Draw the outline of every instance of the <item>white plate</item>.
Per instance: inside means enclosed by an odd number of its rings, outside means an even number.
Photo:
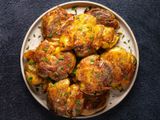
[[[75,117],[78,118],[87,118],[96,116],[101,114],[109,110],[114,107],[118,104],[124,99],[131,89],[135,81],[137,75],[139,64],[139,52],[136,40],[132,31],[126,22],[116,13],[107,7],[102,5],[98,3],[86,1],[76,1],[72,2],[69,2],[58,5],[64,8],[69,12],[74,13],[74,10],[70,9],[74,6],[77,6],[77,12],[78,14],[83,13],[86,7],[90,6],[95,7],[100,7],[104,9],[106,9],[112,12],[116,17],[120,23],[120,28],[118,31],[118,32],[122,32],[123,34],[118,44],[116,45],[121,46],[124,48],[129,52],[131,52],[136,56],[137,60],[137,65],[136,69],[132,82],[129,87],[126,91],[120,93],[116,91],[111,91],[110,94],[109,98],[106,104],[107,104],[107,107],[103,110],[95,114],[89,116],[85,116]],[[20,57],[22,76],[23,74],[24,81],[28,89],[34,98],[44,107],[48,110],[49,110],[48,105],[47,107],[46,99],[35,94],[30,87],[26,79],[24,71],[23,55],[26,51],[31,49],[35,49],[43,39],[42,34],[40,28],[41,24],[41,20],[42,16],[48,12],[56,8],[58,6],[55,6],[44,13],[38,18],[36,20],[31,26],[28,31],[24,39],[23,44],[21,50],[21,57]]]

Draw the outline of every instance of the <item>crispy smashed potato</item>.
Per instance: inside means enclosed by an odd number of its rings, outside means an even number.
[[[119,27],[119,23],[117,19],[115,18],[114,14],[112,14],[109,10],[105,10],[100,8],[92,8],[92,9],[86,12],[86,14],[89,14],[95,16],[98,24],[101,24],[105,26],[112,27],[116,29]]]
[[[99,95],[109,90],[110,89],[109,84],[112,81],[113,77],[113,69],[110,62],[101,60],[99,55],[91,55],[81,60],[77,67],[76,74],[77,80],[81,81],[80,82],[80,90],[89,95]]]
[[[120,47],[116,47],[110,50],[105,53],[102,54],[101,57],[103,60],[106,60],[111,62],[115,73],[114,78],[114,79],[110,84],[111,87],[115,89],[122,90],[126,90],[124,89],[128,88],[129,84],[130,84],[134,74],[136,67],[136,60],[135,56],[134,56],[130,53],[129,53],[124,49]]]
[[[44,78],[46,78],[48,77],[56,81],[63,79],[68,77],[68,74],[70,74],[74,68],[74,67],[76,63],[76,59],[74,55],[70,52],[60,52],[58,47],[54,47],[53,43],[48,41],[43,41],[36,50],[35,53],[35,60],[37,63],[37,69],[38,75]]]
[[[66,25],[66,21],[73,15],[67,13],[65,10],[59,7],[49,12],[45,15],[42,18],[42,30],[44,38],[60,37],[58,36],[60,36],[62,32],[62,28],[64,29]]]
[[[59,115],[65,116],[66,115],[71,117],[74,116],[80,115],[80,114],[82,111],[84,101],[83,94],[80,90],[78,85],[74,84],[70,86],[70,82],[69,79],[64,79],[54,84],[50,83],[48,89],[48,100],[50,109],[52,110]]]

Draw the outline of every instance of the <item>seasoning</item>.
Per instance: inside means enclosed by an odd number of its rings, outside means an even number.
[[[48,58],[45,57],[41,59],[43,60],[41,61],[48,62]]]
[[[92,59],[90,59],[90,64],[94,64],[94,60]]]
[[[35,61],[31,60],[29,60],[28,64],[31,65],[35,65]]]
[[[94,40],[94,36],[90,36],[90,40],[93,41]]]
[[[62,56],[60,56],[59,60],[64,60],[64,57]]]
[[[53,37],[53,34],[51,33],[46,37],[51,38]]]
[[[36,37],[35,33],[34,35],[33,33],[33,37]]]
[[[126,44],[127,44],[125,40],[123,43]]]
[[[33,78],[32,76],[31,76],[26,79],[30,82],[31,82]]]

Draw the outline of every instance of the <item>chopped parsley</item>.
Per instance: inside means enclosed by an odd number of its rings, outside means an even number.
[[[71,9],[74,11],[78,10],[77,9],[77,6],[73,6]]]
[[[81,105],[80,100],[78,98],[76,101],[76,105]]]
[[[94,64],[94,59],[90,59],[90,64]]]
[[[94,40],[94,36],[90,36],[90,40],[93,41]]]
[[[29,60],[28,64],[31,65],[35,65],[35,61],[31,60]]]
[[[62,56],[60,56],[59,60],[64,60],[64,57]]]
[[[51,38],[53,37],[53,34],[51,33],[46,37]]]
[[[33,78],[32,76],[31,76],[26,79],[31,82]]]
[[[76,67],[72,72],[73,75],[76,75],[76,69],[77,71]]]
[[[48,58],[45,57],[41,59],[43,60],[41,61],[48,62]]]

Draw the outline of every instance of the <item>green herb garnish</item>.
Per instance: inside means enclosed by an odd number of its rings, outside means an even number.
[[[125,40],[123,43],[126,44],[127,44]]]
[[[53,37],[53,34],[51,33],[46,37],[51,38]]]
[[[41,59],[43,60],[41,61],[48,62],[48,58],[45,57]]]
[[[73,6],[72,9],[74,11],[78,10],[77,9],[77,6]]]
[[[94,64],[94,60],[92,59],[90,59],[90,64]]]
[[[26,79],[30,82],[31,82],[33,78],[32,76],[31,76]]]
[[[94,40],[94,36],[90,36],[90,40],[93,41]]]
[[[35,61],[31,60],[29,60],[28,64],[31,65],[35,65]]]
[[[77,71],[76,67],[72,72],[73,75],[76,75],[76,69]]]

